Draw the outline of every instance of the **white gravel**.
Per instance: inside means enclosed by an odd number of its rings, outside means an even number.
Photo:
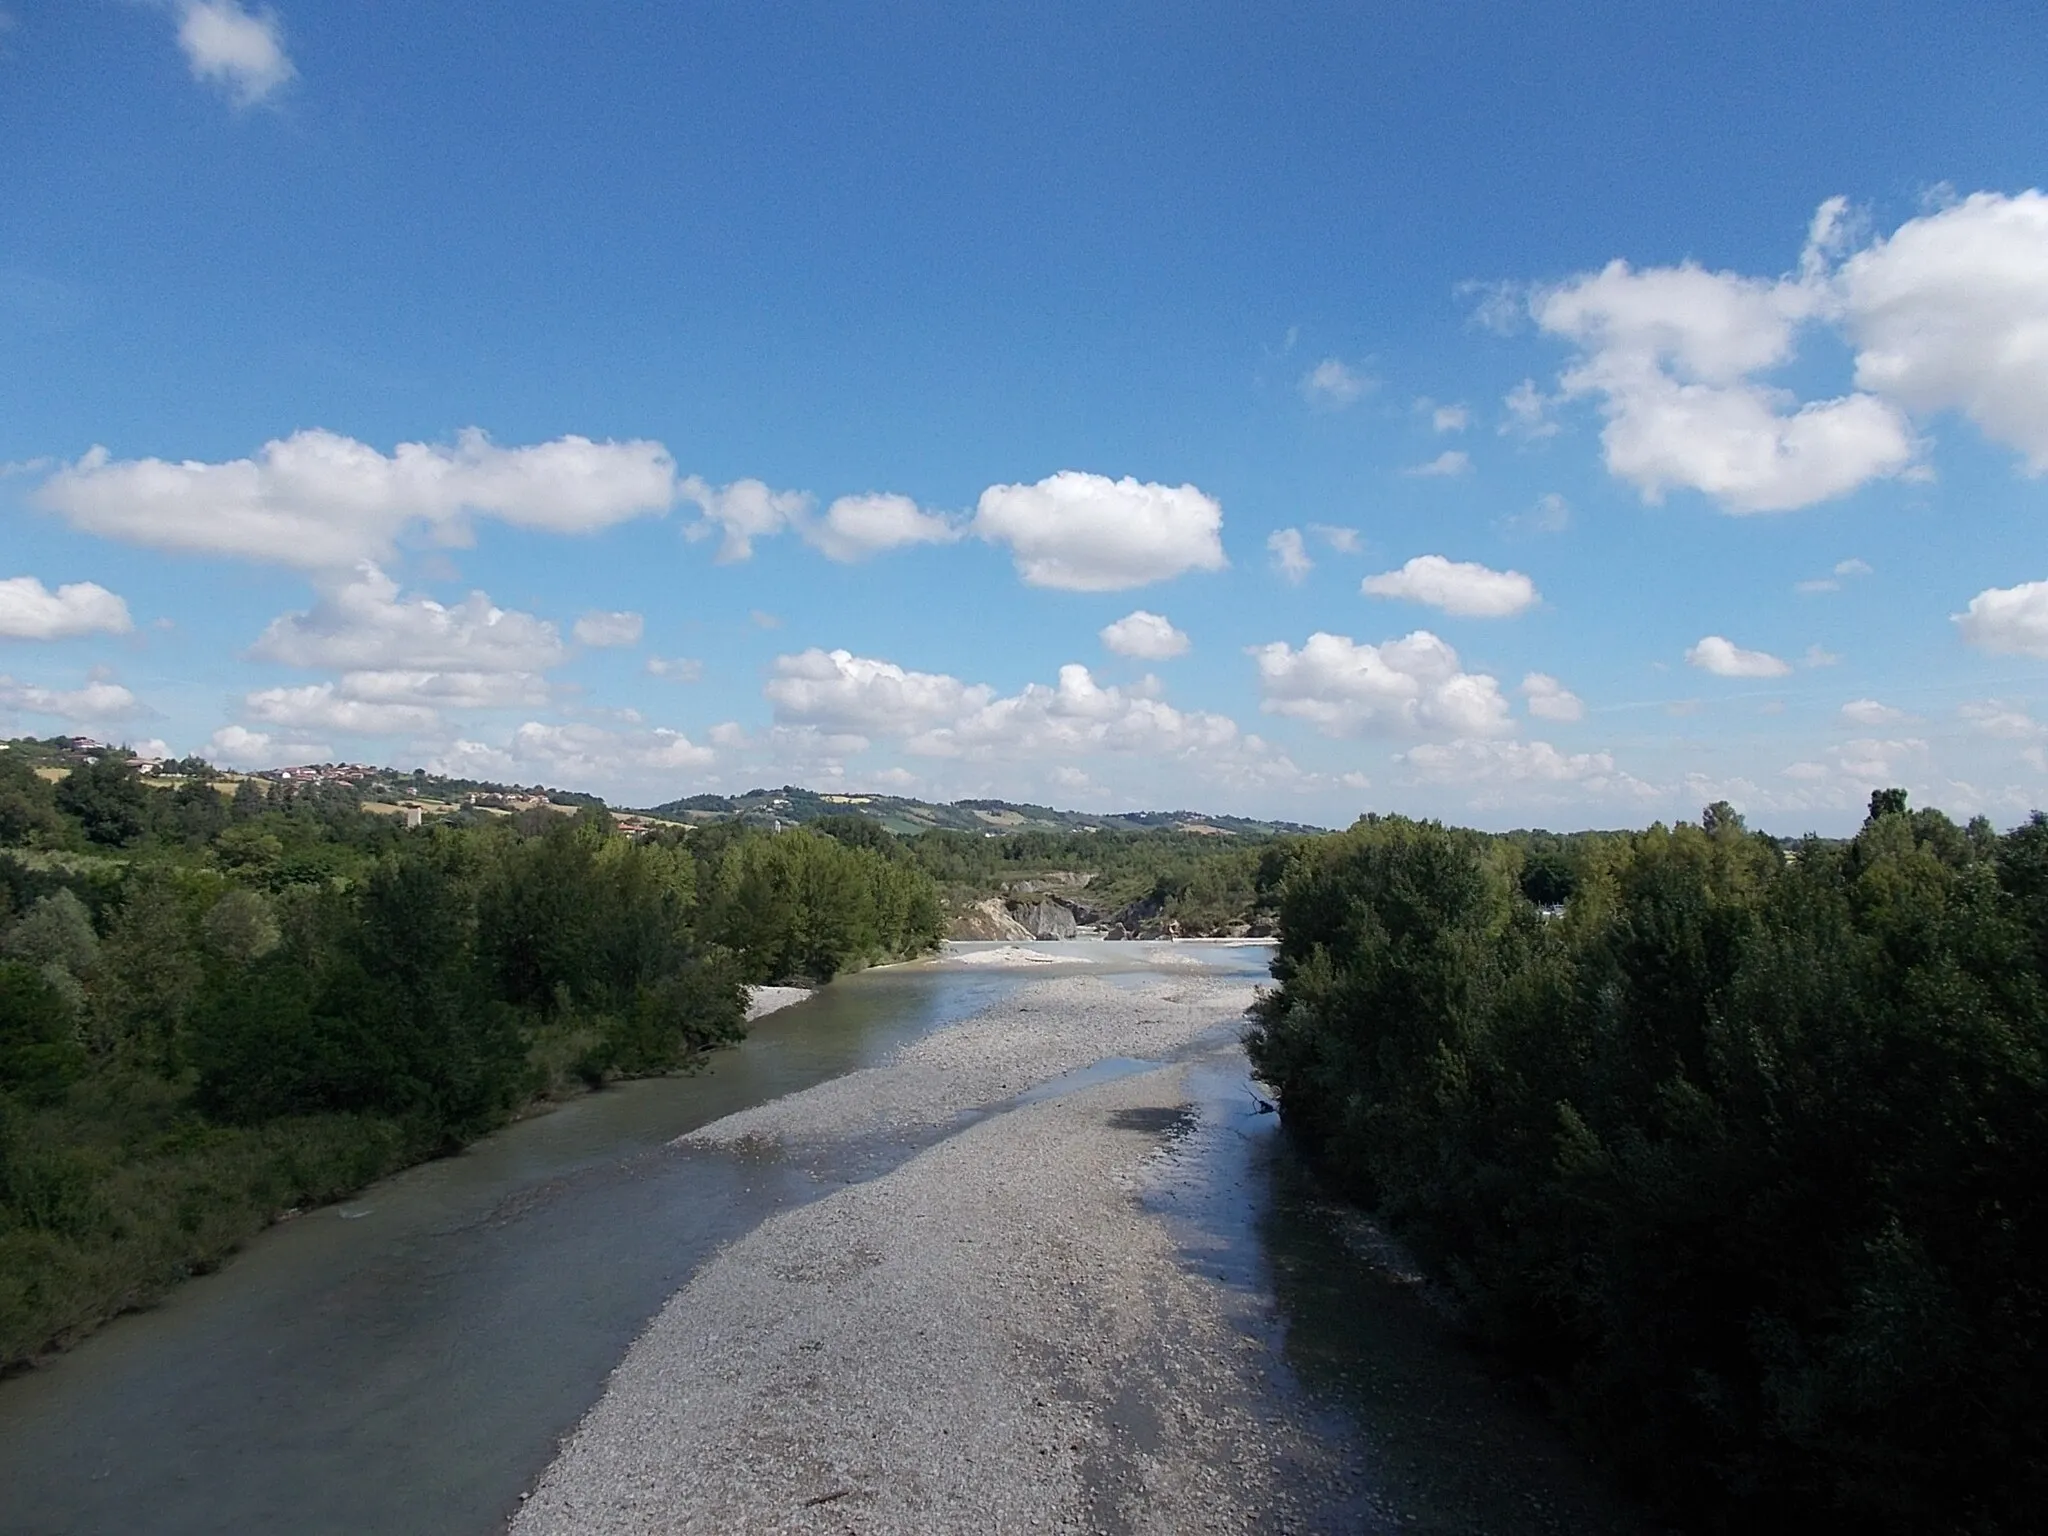
[[[804,1143],[947,1124],[966,1111],[1001,1102],[1050,1079],[1110,1057],[1157,1059],[1172,1055],[1204,1037],[1230,1039],[1257,990],[1250,981],[1216,978],[1210,973],[1197,977],[1131,977],[1117,982],[1096,976],[1062,976],[1029,985],[988,1011],[922,1038],[882,1066],[853,1072],[812,1089],[721,1119],[682,1138],[682,1144],[729,1145],[745,1142]]]
[[[812,989],[794,986],[756,985],[750,987],[746,1018],[750,1022],[772,1013],[807,1000],[812,996]]]
[[[1168,1066],[986,1119],[879,1178],[774,1218],[726,1250],[669,1303],[637,1344],[513,1523],[519,1536],[720,1532],[994,1533],[1081,1530],[1147,1533],[1288,1531],[1300,1489],[1339,1486],[1347,1472],[1312,1432],[1257,1407],[1261,1347],[1227,1323],[1218,1288],[1183,1268],[1171,1238],[1133,1199],[1164,1119],[1183,1102],[1182,1068]],[[1232,1017],[1236,990],[1221,986],[1210,1019]],[[1134,1015],[1157,1006],[1133,997]]]

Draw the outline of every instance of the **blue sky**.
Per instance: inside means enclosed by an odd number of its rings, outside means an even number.
[[[339,757],[594,789],[624,804],[766,783],[1271,814],[1338,825],[1371,808],[1500,826],[1646,823],[1727,797],[1774,831],[1847,829],[1874,786],[2008,824],[2048,798],[2048,479],[2047,35],[2033,6],[1450,6],[1361,14],[1361,7],[524,7],[193,0],[0,0],[0,731],[81,730],[249,766]]]

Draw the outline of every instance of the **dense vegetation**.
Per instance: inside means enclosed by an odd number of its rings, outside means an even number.
[[[202,763],[173,787],[147,787],[119,754],[105,754],[52,784],[13,750],[0,751],[0,1367],[74,1334],[220,1256],[282,1210],[338,1195],[404,1163],[460,1145],[534,1099],[614,1076],[667,1071],[742,1033],[746,982],[829,979],[836,971],[928,949],[940,930],[936,889],[885,831],[852,841],[803,829],[772,835],[735,826],[628,841],[599,807],[453,820],[416,829],[362,811],[350,789],[241,782],[225,795]]]
[[[1782,849],[1718,805],[1702,825],[1578,840],[1564,868],[1547,868],[1527,843],[1375,817],[1299,851],[1283,886],[1279,987],[1263,1004],[1250,1046],[1293,1131],[1457,1286],[1484,1338],[1549,1383],[1565,1416],[1598,1448],[1692,1523],[1729,1528],[2001,1532],[2033,1529],[2048,1482],[2048,1119],[2048,822],[2040,817],[2000,838],[1982,819],[1962,827],[1887,790],[1853,841]],[[1556,895],[1570,896],[1561,915],[1545,915],[1529,894]]]
[[[1084,872],[1092,876],[1083,894],[1090,905],[1108,914],[1142,902],[1193,932],[1212,932],[1228,922],[1247,919],[1270,906],[1289,857],[1308,839],[1291,836],[1223,836],[1171,830],[1102,832],[1019,832],[997,837],[946,831],[927,832],[907,843],[909,856],[957,902],[1055,871]]]

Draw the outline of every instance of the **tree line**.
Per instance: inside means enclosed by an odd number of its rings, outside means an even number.
[[[1694,1527],[1986,1532],[2034,1530],[2048,1466],[2048,822],[2041,815],[2002,837],[1980,818],[1963,827],[1885,790],[1853,840],[1780,846],[1719,804],[1697,825],[1573,839],[1566,850],[1389,816],[1299,849],[1282,885],[1278,987],[1261,1001],[1248,1045],[1292,1129],[1333,1179],[1373,1207],[1457,1290],[1481,1339],[1544,1382],[1565,1420],[1627,1476]]]
[[[412,830],[364,810],[346,787],[239,784],[226,795],[198,763],[176,788],[149,788],[119,754],[106,754],[50,784],[13,751],[0,751],[0,1366],[15,1362],[214,1262],[281,1210],[337,1196],[405,1163],[462,1145],[533,1101],[619,1076],[670,1071],[743,1034],[748,983],[828,980],[839,971],[924,952],[942,927],[936,887],[889,836],[853,841],[801,829],[774,835],[731,827],[627,840],[600,807],[457,819]]]

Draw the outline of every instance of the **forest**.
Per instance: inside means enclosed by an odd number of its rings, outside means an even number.
[[[1854,839],[1780,846],[1719,804],[1699,824],[1557,840],[1491,837],[1392,816],[1299,848],[1281,884],[1281,949],[1247,1044],[1288,1125],[1332,1182],[1375,1211],[1449,1287],[1483,1346],[1538,1381],[1581,1440],[1685,1527],[1997,1533],[2034,1529],[2048,1484],[2048,1056],[2048,818],[1999,835],[1981,818],[1963,826],[1881,790]]]
[[[205,763],[179,763],[170,782],[146,785],[122,754],[108,752],[58,778],[36,772],[28,751],[0,750],[0,1370],[16,1365],[218,1262],[259,1227],[298,1207],[338,1197],[402,1165],[455,1149],[533,1104],[620,1077],[676,1070],[743,1034],[747,983],[827,980],[840,971],[928,951],[942,928],[936,887],[893,837],[719,827],[628,840],[599,805],[453,818],[408,830],[394,817],[369,814],[347,787],[221,781]]]

